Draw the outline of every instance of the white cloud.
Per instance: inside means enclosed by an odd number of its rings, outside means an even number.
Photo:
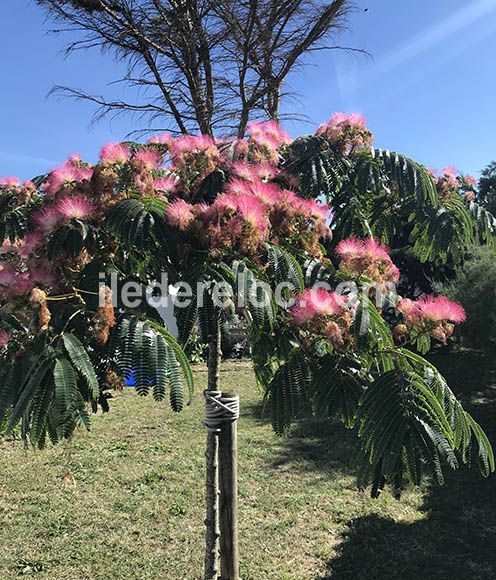
[[[424,75],[426,70],[439,66],[456,57],[470,46],[483,39],[494,29],[496,19],[487,16],[496,10],[496,0],[476,0],[469,3],[444,19],[421,31],[405,42],[392,48],[388,52],[360,65],[356,62],[338,62],[336,66],[336,79],[341,96],[346,101],[352,101],[354,96],[362,92],[364,86],[373,82],[381,81],[381,77],[395,73],[395,83],[388,85],[383,82],[384,90],[383,97],[392,92],[397,93],[417,82]],[[414,72],[413,67],[414,61],[421,61],[423,69]],[[408,73],[399,80],[400,69],[406,70],[407,66]],[[440,45],[446,47],[446,51],[440,50]]]

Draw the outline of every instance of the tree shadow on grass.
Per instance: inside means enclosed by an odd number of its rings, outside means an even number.
[[[309,414],[293,425],[288,434],[280,439],[279,449],[272,461],[272,468],[277,469],[287,466],[294,472],[303,471],[310,471],[320,472],[327,475],[332,479],[336,474],[355,473],[349,464],[349,459],[354,447],[356,439],[353,433],[338,422],[332,422],[324,418],[313,417]],[[261,403],[256,403],[245,409],[256,421],[265,424],[270,423],[270,410]]]
[[[446,485],[442,487],[432,485],[427,489],[422,509],[426,518],[412,523],[400,522],[378,515],[369,515],[346,521],[347,530],[342,534],[337,556],[327,563],[328,572],[320,580],[334,579],[383,580],[460,580],[469,579],[496,580],[496,477],[482,478],[475,467],[471,470],[464,466],[455,472],[446,471]],[[287,439],[282,440],[281,449],[273,461],[274,469],[286,465],[295,471],[317,471],[325,474],[331,479],[356,472],[349,466],[349,458],[355,443],[355,435],[338,424],[315,418],[306,418],[296,425]],[[434,355],[431,359],[446,377],[452,389],[462,401],[465,407],[484,428],[492,443],[496,446],[496,363],[480,353],[464,351],[459,353]],[[261,404],[249,409],[254,417],[265,422],[269,420]]]
[[[467,579],[494,580],[496,576],[496,477],[482,478],[475,467],[471,471],[464,467],[455,472],[446,472],[446,486],[430,486],[425,496],[423,508],[425,519],[409,524],[376,515],[368,515],[347,522],[347,531],[343,533],[337,557],[328,562],[328,573],[320,579],[395,580],[399,578],[406,580],[460,580]],[[465,407],[485,429],[491,441],[496,445],[496,395],[494,362],[479,353],[466,352],[449,355],[435,355],[432,360],[445,375],[452,388],[464,403]]]

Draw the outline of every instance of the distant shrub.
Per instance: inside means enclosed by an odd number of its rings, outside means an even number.
[[[445,294],[463,304],[467,314],[467,321],[460,327],[460,331],[464,345],[496,353],[496,251],[487,247],[477,247],[472,250],[470,257],[458,268],[455,278],[445,289]]]

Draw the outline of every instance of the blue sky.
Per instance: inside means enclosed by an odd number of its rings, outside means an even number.
[[[440,167],[454,165],[464,172],[477,174],[482,167],[496,157],[496,63],[496,0],[359,0],[356,5],[369,11],[357,11],[351,18],[348,32],[339,38],[337,42],[367,50],[373,57],[338,52],[316,53],[307,69],[291,78],[291,87],[302,96],[293,108],[310,116],[312,123],[289,123],[285,126],[295,135],[310,131],[337,110],[364,112],[376,137],[376,145],[400,151],[429,166]],[[3,0],[0,4],[0,68],[2,80],[0,90],[0,176],[11,175],[27,178],[47,170],[73,152],[80,152],[87,161],[95,161],[100,146],[107,141],[120,139],[138,126],[130,119],[106,120],[93,127],[89,126],[93,108],[88,104],[46,96],[54,84],[74,86],[99,94],[107,92],[106,85],[119,76],[119,65],[97,51],[82,53],[65,60],[61,53],[66,37],[49,36],[41,10],[30,0]]]

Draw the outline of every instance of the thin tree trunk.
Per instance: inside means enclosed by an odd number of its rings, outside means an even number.
[[[218,580],[219,574],[219,540],[220,534],[219,511],[219,468],[218,464],[219,432],[213,429],[209,428],[207,436],[206,461],[206,532],[205,539],[206,543],[205,550],[205,580]],[[219,393],[220,362],[221,356],[221,338],[220,327],[217,321],[209,342],[208,373],[208,384],[207,391]]]

